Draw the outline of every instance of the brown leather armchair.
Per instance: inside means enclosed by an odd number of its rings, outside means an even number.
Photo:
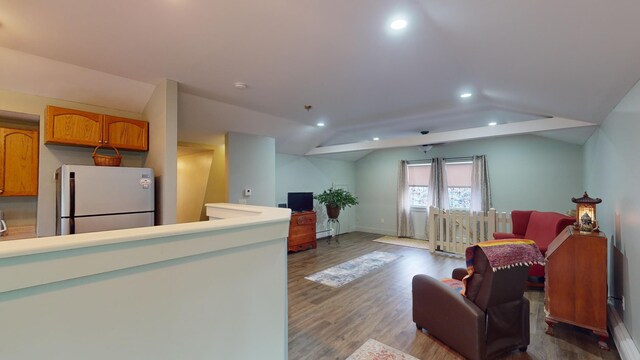
[[[473,360],[486,359],[516,349],[525,352],[530,341],[529,318],[529,301],[523,296],[525,288],[529,266],[515,266],[494,272],[481,248],[475,246],[474,263],[475,273],[467,280],[466,297],[439,280],[423,275],[416,275],[413,279],[413,319],[418,329],[426,329],[428,333],[458,352],[465,357]],[[460,280],[467,274],[466,269],[454,269],[452,278]]]

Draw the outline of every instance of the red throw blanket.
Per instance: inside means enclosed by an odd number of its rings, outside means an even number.
[[[476,247],[480,247],[486,256],[493,271],[510,268],[516,266],[530,266],[534,264],[544,265],[544,259],[534,240],[520,239],[507,239],[505,240],[491,240],[467,247],[465,252],[467,269],[468,274],[463,279],[463,286],[462,295],[465,295],[467,279],[473,275],[474,271],[474,256]]]

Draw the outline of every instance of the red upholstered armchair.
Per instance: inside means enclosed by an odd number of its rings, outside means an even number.
[[[512,226],[513,233],[493,233],[494,239],[507,239],[512,238],[529,239],[535,241],[543,255],[545,255],[549,244],[553,241],[558,234],[568,226],[574,224],[575,218],[554,212],[541,212],[533,210],[524,211],[522,210],[515,210],[511,212]],[[545,274],[544,267],[540,265],[534,264],[529,271],[529,277],[544,278]]]

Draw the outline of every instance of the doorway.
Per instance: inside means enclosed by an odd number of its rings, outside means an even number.
[[[207,220],[206,211],[204,204],[226,202],[226,171],[224,145],[207,145],[178,142],[177,159],[177,204],[176,219],[177,223],[193,222]]]

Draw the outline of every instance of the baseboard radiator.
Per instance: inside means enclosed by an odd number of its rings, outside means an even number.
[[[622,360],[640,360],[640,353],[624,324],[617,310],[611,302],[608,305],[608,315],[609,328],[611,332],[618,351]]]

